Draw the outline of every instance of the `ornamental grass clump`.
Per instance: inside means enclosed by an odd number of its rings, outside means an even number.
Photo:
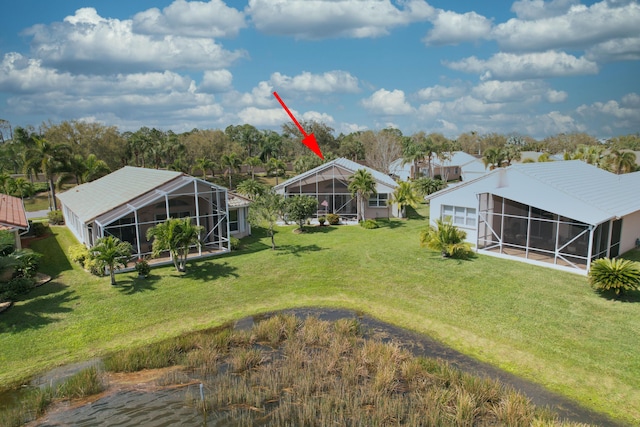
[[[615,296],[620,296],[629,291],[638,290],[640,287],[640,263],[629,260],[618,258],[608,259],[610,258],[601,258],[592,263],[588,274],[590,283],[593,288],[601,292],[615,292]]]

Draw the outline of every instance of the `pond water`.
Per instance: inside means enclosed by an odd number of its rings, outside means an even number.
[[[219,423],[212,419],[206,420],[193,406],[187,405],[187,396],[197,396],[199,392],[197,379],[190,385],[168,388],[151,387],[148,378],[131,378],[111,383],[108,391],[83,403],[61,404],[31,426],[144,426],[157,427],[178,425],[187,426],[228,426],[228,422]],[[603,426],[620,426],[604,415],[583,408],[568,399],[546,390],[540,386],[475,360],[444,346],[432,339],[379,321],[367,316],[362,316],[352,311],[327,309],[306,309],[286,310],[282,312],[300,317],[315,316],[323,320],[333,321],[343,318],[357,318],[367,332],[365,336],[396,342],[416,355],[444,360],[463,371],[485,377],[497,379],[523,393],[536,405],[549,407],[563,419]],[[56,370],[35,380],[34,386],[54,382],[98,361],[92,361]],[[236,329],[249,329],[266,315],[241,319],[235,324]],[[10,403],[13,398],[5,396],[5,403]]]

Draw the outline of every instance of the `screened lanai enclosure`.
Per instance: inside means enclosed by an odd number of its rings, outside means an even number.
[[[338,158],[294,177],[274,187],[276,192],[287,197],[302,195],[313,197],[318,200],[318,209],[315,216],[318,217],[333,213],[345,219],[357,219],[357,198],[352,195],[348,188],[350,179],[357,170],[363,169],[370,173],[376,184],[376,193],[371,195],[365,204],[365,217],[370,218],[387,218],[394,215],[394,211],[387,202],[397,185],[394,180],[385,174],[344,158]]]
[[[478,194],[479,200],[477,249],[495,253],[526,258],[531,260],[584,270],[588,270],[591,261],[604,257],[614,257],[619,254],[620,246],[622,220],[607,221],[596,225],[582,222],[489,193]]]
[[[64,193],[59,197],[67,226],[81,242],[89,247],[93,246],[98,238],[106,236],[114,236],[132,244],[134,256],[138,258],[150,255],[152,251],[152,241],[147,240],[146,235],[149,228],[163,222],[168,218],[191,218],[192,224],[204,227],[200,237],[201,246],[194,245],[191,256],[205,256],[229,251],[228,195],[226,189],[197,178],[179,172],[150,170],[141,168],[126,167],[91,183],[84,184]]]

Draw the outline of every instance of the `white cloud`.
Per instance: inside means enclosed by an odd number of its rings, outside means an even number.
[[[346,134],[367,130],[368,128],[367,126],[361,125],[354,123],[348,123],[344,122],[346,123],[341,123],[336,130],[341,133],[348,135]]]
[[[422,104],[418,109],[418,113],[420,117],[428,117],[433,118],[437,117],[443,113],[445,109],[445,103],[438,101],[434,101],[426,104]]]
[[[404,7],[398,8],[389,0],[310,0],[306,1],[294,0],[250,0],[244,12],[251,17],[252,22],[258,30],[270,34],[292,35],[298,38],[319,39],[337,37],[346,37],[361,38],[382,36],[388,34],[391,28],[427,19],[434,13],[434,9],[423,0],[409,0],[398,2]]]
[[[277,102],[273,94],[274,89],[269,82],[262,81],[249,92],[242,93],[235,91],[231,91],[224,94],[223,97],[227,104],[236,106],[245,107],[253,106],[256,107],[272,107]]]
[[[132,31],[132,21],[100,17],[94,8],[84,8],[76,11],[75,15],[65,18],[63,22],[54,23],[48,26],[36,25],[27,30],[25,34],[33,36],[31,46],[34,57],[42,60],[43,64],[78,73],[102,73],[151,70],[184,69],[218,69],[228,66],[238,59],[247,55],[242,51],[226,51],[222,46],[207,38],[191,38],[169,35],[159,37],[137,34]]]
[[[277,89],[281,89],[290,91],[303,92],[331,93],[335,92],[342,93],[354,93],[359,91],[359,86],[358,79],[348,72],[339,70],[335,70],[319,74],[315,74],[305,71],[298,75],[291,77],[277,72],[271,75],[270,82]]]
[[[591,60],[604,62],[623,61],[636,61],[640,60],[640,37],[630,37],[607,41],[588,48],[585,55],[586,58]]]
[[[416,95],[421,100],[427,101],[432,100],[438,100],[442,99],[459,97],[463,95],[467,90],[467,88],[462,86],[447,86],[435,85],[435,86],[424,88],[418,91]]]
[[[568,97],[568,93],[564,91],[549,90],[546,94],[546,98],[548,102],[553,103],[560,103],[565,101]]]
[[[289,119],[285,111],[281,108],[274,108],[264,109],[253,107],[247,107],[238,112],[238,116],[240,119],[241,123],[245,123],[250,124],[256,127],[265,126],[278,126],[289,120]]]
[[[599,71],[597,64],[583,57],[579,58],[563,52],[553,51],[522,54],[505,53],[501,52],[496,54],[487,60],[480,60],[474,56],[455,62],[445,62],[444,64],[452,69],[465,72],[479,74],[483,80],[495,79],[506,80],[515,80],[535,78],[560,77],[590,74],[595,74]]]
[[[513,3],[511,10],[516,13],[518,18],[524,20],[537,20],[565,14],[571,7],[579,3],[579,0],[553,0],[549,1],[539,0],[518,0]]]
[[[551,112],[535,117],[531,123],[535,123],[535,126],[528,125],[527,129],[527,133],[532,134],[540,133],[548,135],[553,135],[562,133],[583,132],[587,129],[584,125],[576,122],[572,116],[561,113],[557,111],[551,111]]]
[[[199,86],[198,90],[205,92],[210,92],[214,93],[219,92],[223,92],[231,89],[233,76],[232,76],[231,72],[225,69],[220,70],[208,70],[204,72],[201,84]]]
[[[404,91],[396,89],[392,91],[388,91],[384,89],[380,89],[367,98],[363,99],[361,102],[364,107],[373,113],[385,115],[404,115],[412,113],[413,109],[407,101],[406,102]]]
[[[450,11],[439,11],[436,17],[432,21],[433,27],[422,41],[429,45],[438,45],[457,44],[467,41],[475,41],[488,37],[491,31],[491,21],[485,17],[474,12],[469,12],[462,14]]]
[[[331,115],[314,111],[310,111],[303,113],[301,117],[305,121],[314,121],[320,123],[324,123],[329,125],[334,123],[334,119]]]
[[[562,15],[528,21],[517,19],[512,19],[495,27],[492,33],[502,50],[517,51],[537,51],[572,48],[586,48],[595,44],[606,42],[613,39],[633,37],[638,37],[638,22],[640,22],[640,6],[636,1],[616,7],[605,1],[588,6],[580,5],[572,6],[566,13]]]
[[[237,35],[239,30],[246,27],[244,15],[241,11],[228,7],[222,0],[211,0],[207,2],[195,1],[176,0],[161,11],[155,7],[136,14],[133,18],[132,28],[134,32],[142,34],[167,35],[194,37],[209,37],[213,38],[226,37],[233,37]]]
[[[627,107],[631,107],[640,108],[640,95],[636,93],[630,93],[624,96],[623,96],[621,104]]]

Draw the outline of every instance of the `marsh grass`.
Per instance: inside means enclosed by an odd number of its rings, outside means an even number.
[[[0,426],[20,426],[36,419],[42,416],[54,401],[59,401],[82,398],[100,393],[105,389],[105,383],[99,370],[94,366],[80,371],[70,377],[56,387],[48,386],[34,389],[22,398],[19,405],[0,412]]]
[[[201,401],[198,393],[188,392],[188,401],[216,424],[285,426],[292,425],[458,425],[463,426],[486,425],[530,425],[543,426],[578,425],[564,422],[547,409],[536,408],[526,397],[495,381],[463,373],[442,361],[414,357],[399,345],[364,338],[356,320],[343,320],[333,323],[310,317],[300,320],[292,316],[278,315],[256,323],[250,333],[255,345],[246,346],[247,333],[234,331],[228,339],[240,345],[231,348],[224,358],[218,352],[213,362],[218,366],[225,363],[229,369],[208,369],[212,374],[206,377],[205,402]],[[258,343],[268,343],[279,348],[266,347]],[[241,335],[240,340],[233,337],[237,332]]]

